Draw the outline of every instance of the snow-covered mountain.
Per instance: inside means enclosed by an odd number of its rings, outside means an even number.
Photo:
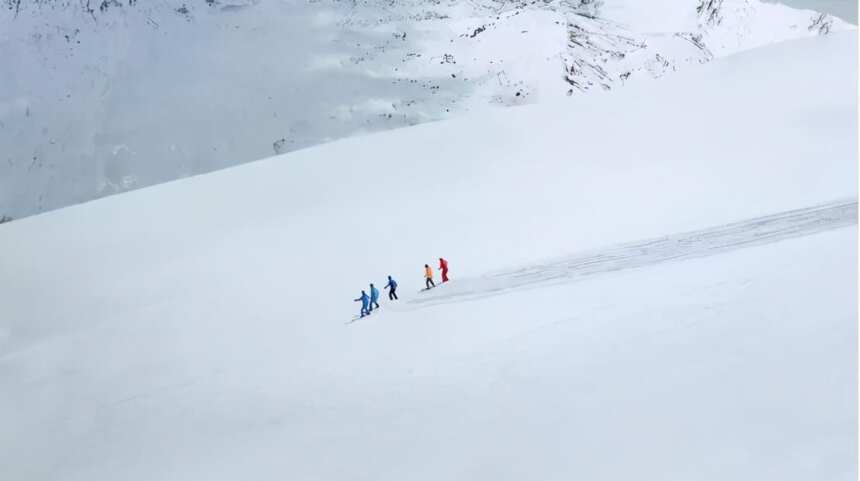
[[[639,1],[635,0],[450,1],[220,0],[184,2],[6,0],[0,13],[0,167],[0,215],[18,217],[180,177],[197,174],[363,132],[382,130],[446,118],[495,105],[517,105],[610,89],[641,79],[650,79],[727,54],[791,38],[819,35],[852,27],[832,17],[752,0]]]
[[[0,478],[17,480],[382,480],[661,479],[852,480],[857,478],[857,34],[844,32],[750,50],[649,82],[559,102],[464,115],[454,119],[341,140],[0,225]],[[400,301],[383,303],[380,312],[350,324],[360,289],[391,274],[399,281]],[[446,256],[453,281],[420,294],[422,266]]]

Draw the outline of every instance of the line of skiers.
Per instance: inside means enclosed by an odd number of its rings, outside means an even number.
[[[354,299],[354,302],[361,302],[360,318],[369,315],[375,309],[380,307],[378,301],[380,293],[372,282],[369,286],[370,296],[362,289],[360,298]],[[398,284],[389,274],[387,283],[382,289],[389,289],[388,296],[390,301],[399,300],[396,291]],[[426,291],[436,285],[433,279],[433,270],[426,263],[424,272]],[[439,267],[443,284],[448,281],[448,262],[443,258],[439,258]]]

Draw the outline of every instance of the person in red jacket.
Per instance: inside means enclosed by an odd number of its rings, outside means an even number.
[[[443,258],[439,258],[440,264],[439,263],[439,268],[441,271],[441,275],[442,281],[443,283],[448,281],[448,262]]]

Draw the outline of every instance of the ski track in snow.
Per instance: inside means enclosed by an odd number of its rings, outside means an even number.
[[[788,211],[704,229],[619,245],[602,250],[592,251],[539,264],[490,274],[479,278],[459,280],[429,294],[407,301],[413,305],[425,306],[472,300],[503,294],[515,289],[530,288],[540,285],[574,282],[593,275],[649,266],[665,262],[704,257],[744,248],[758,246],[798,237],[805,236],[857,224],[858,204],[856,200],[844,200],[816,206]]]

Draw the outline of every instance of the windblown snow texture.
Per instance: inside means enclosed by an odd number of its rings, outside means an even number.
[[[856,225],[858,212],[856,200],[852,200],[784,212],[719,226],[626,244],[507,271],[493,273],[481,278],[461,280],[454,286],[446,286],[444,292],[417,298],[409,301],[414,304],[436,304],[462,301],[509,293],[526,288],[541,288],[548,284],[575,282],[591,276],[629,269],[648,267],[656,264],[721,254],[728,251],[767,244],[849,226]]]

